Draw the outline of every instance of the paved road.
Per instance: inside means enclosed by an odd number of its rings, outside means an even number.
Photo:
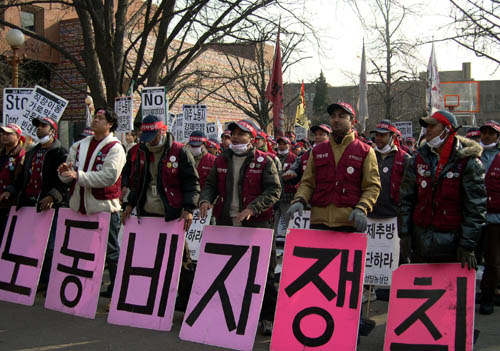
[[[31,351],[49,351],[54,350],[91,351],[138,350],[142,351],[171,350],[179,351],[218,350],[223,349],[179,340],[178,336],[183,314],[175,313],[173,332],[160,332],[142,329],[111,325],[106,323],[107,314],[104,309],[109,299],[101,298],[99,302],[98,312],[95,320],[90,320],[48,310],[43,307],[44,301],[43,296],[37,296],[35,306],[26,306],[8,303],[0,301],[0,350]],[[476,309],[476,328],[481,329],[481,335],[474,350],[487,351],[500,350],[500,306],[491,316],[481,316]],[[370,304],[370,317],[377,321],[377,326],[370,336],[362,339],[358,351],[371,351],[382,350],[387,308],[387,303],[382,301],[376,301]],[[254,350],[268,350],[270,339],[257,335]]]

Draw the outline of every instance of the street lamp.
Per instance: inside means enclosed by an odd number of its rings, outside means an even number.
[[[13,87],[16,88],[18,87],[18,79],[19,75],[18,71],[18,67],[20,60],[17,54],[17,50],[24,44],[25,38],[23,33],[18,29],[10,29],[7,33],[5,38],[9,46],[11,46],[13,53],[12,61],[13,71]]]

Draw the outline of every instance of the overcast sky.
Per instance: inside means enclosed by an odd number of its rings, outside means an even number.
[[[364,30],[358,17],[347,3],[342,0],[307,0],[306,5],[313,23],[321,28],[323,35],[322,44],[325,50],[326,57],[320,57],[311,50],[314,57],[292,67],[290,71],[285,74],[284,80],[290,82],[311,82],[318,77],[322,68],[328,83],[335,86],[352,84],[352,79],[348,76],[354,74],[357,82],[359,81],[360,61],[363,37],[368,48],[374,35]],[[424,0],[424,5],[418,15],[413,16],[406,21],[402,29],[406,37],[410,40],[417,38],[440,39],[451,33],[439,28],[451,21],[449,15],[451,11],[450,4],[447,0]],[[495,72],[496,64],[484,58],[478,58],[471,52],[450,41],[435,43],[438,67],[440,71],[460,70],[463,62],[471,62],[472,77],[477,80],[485,80],[500,79],[500,69]],[[421,62],[419,71],[425,71],[431,50],[431,44],[419,45],[418,54]],[[369,22],[374,18],[367,6],[361,5],[365,20]],[[406,5],[417,1],[411,0],[400,0]],[[367,59],[371,52],[367,51]],[[368,64],[368,70],[373,67]],[[500,57],[499,51],[495,56]],[[369,77],[369,81],[375,79]]]

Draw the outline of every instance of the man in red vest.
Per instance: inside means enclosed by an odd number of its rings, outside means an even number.
[[[477,265],[474,250],[485,222],[486,206],[486,192],[484,178],[485,170],[479,159],[482,150],[479,144],[455,134],[459,127],[455,115],[445,110],[440,110],[425,118],[420,118],[420,123],[426,130],[426,143],[418,149],[405,171],[400,189],[401,236],[411,238],[412,247],[411,262],[419,263],[461,262],[463,267],[466,263],[469,269],[475,269]]]
[[[485,267],[481,283],[481,295],[480,314],[492,314],[494,310],[494,304],[500,305],[500,296],[495,294],[496,289],[499,281],[500,267],[500,143],[500,124],[495,121],[488,121],[480,127],[480,143],[483,148],[481,160],[486,170],[485,182],[487,195],[487,204],[486,225],[483,231],[482,246],[485,263]]]
[[[70,208],[83,214],[91,214],[101,212],[110,212],[111,216],[108,239],[106,261],[110,275],[111,283],[106,291],[101,292],[101,296],[111,297],[115,279],[120,249],[118,239],[120,224],[121,173],[126,161],[124,149],[120,142],[113,134],[118,126],[118,119],[116,113],[109,109],[97,108],[91,126],[94,135],[85,138],[71,146],[66,162],[59,166],[58,171],[61,181],[70,185]]]
[[[285,215],[296,192],[296,184],[293,180],[284,178],[283,176],[291,167],[297,157],[290,149],[291,145],[291,140],[287,137],[278,137],[277,140],[278,145],[277,156],[280,162],[282,171],[280,173],[280,179],[282,187],[282,191],[280,200],[276,206],[274,226],[275,231],[277,231],[279,226],[281,216],[285,216]]]
[[[195,163],[196,168],[198,172],[200,185],[202,191],[207,177],[215,162],[216,156],[208,152],[206,146],[208,143],[208,139],[203,131],[193,131],[189,138],[189,149],[194,157]]]
[[[405,167],[409,163],[410,155],[400,148],[397,136],[398,131],[394,124],[388,120],[381,120],[371,133],[375,135],[375,151],[378,163],[382,189],[373,210],[367,217],[378,219],[384,219],[398,217],[399,213],[399,191]],[[403,249],[401,253],[402,258],[406,259],[409,253]]]
[[[217,225],[222,225],[264,228],[272,228],[273,206],[279,199],[281,192],[281,187],[275,163],[268,154],[255,148],[253,143],[257,135],[257,130],[254,124],[245,120],[241,120],[228,125],[231,132],[231,145],[218,156],[206,182],[200,200],[200,216],[204,218],[212,203],[219,197],[214,207],[213,213],[216,218]],[[273,239],[273,244],[262,308],[260,317],[262,334],[271,336],[277,297],[277,292],[274,282],[274,272],[276,265],[276,247]]]
[[[287,213],[289,219],[296,212],[302,213],[307,204],[311,204],[311,211],[310,228],[343,232],[365,232],[367,227],[367,213],[371,212],[381,189],[377,160],[374,150],[356,137],[353,127],[356,123],[354,110],[350,104],[343,102],[328,105],[327,111],[330,116],[330,126],[332,131],[329,141],[317,144],[313,149],[294,199]],[[359,334],[364,336],[368,335],[375,326],[375,321],[361,318]]]

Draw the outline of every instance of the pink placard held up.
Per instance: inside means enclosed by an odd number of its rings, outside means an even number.
[[[283,266],[270,350],[275,351],[312,350],[356,350],[361,303],[361,295],[364,273],[367,238],[365,234],[335,232],[331,231],[296,229],[291,229],[286,239]]]
[[[239,350],[252,350],[264,294],[273,237],[273,232],[269,229],[215,226],[205,226],[203,233],[199,258],[191,293],[180,334],[180,339]]]
[[[457,262],[447,264],[421,264],[403,265],[393,272],[392,283],[390,295],[388,316],[384,346],[384,350],[389,351],[424,350],[471,351],[473,347],[473,335],[475,296],[475,271],[464,268]]]
[[[16,212],[15,207],[11,207],[9,219],[3,237],[3,241],[0,245],[0,300],[12,302],[27,305],[33,305],[42,268],[52,220],[54,213],[54,209],[38,213],[34,207],[24,207]]]
[[[45,306],[47,308],[79,316],[93,319],[96,313],[105,259],[110,218],[110,213],[101,213],[90,215],[83,215],[67,208],[59,210],[53,260],[50,275]]]
[[[136,217],[132,217],[125,223],[123,241],[108,319],[108,323],[167,331],[171,329],[177,291],[183,255],[185,236],[183,228],[184,222],[175,220],[167,222],[162,218],[142,218],[139,224]]]

